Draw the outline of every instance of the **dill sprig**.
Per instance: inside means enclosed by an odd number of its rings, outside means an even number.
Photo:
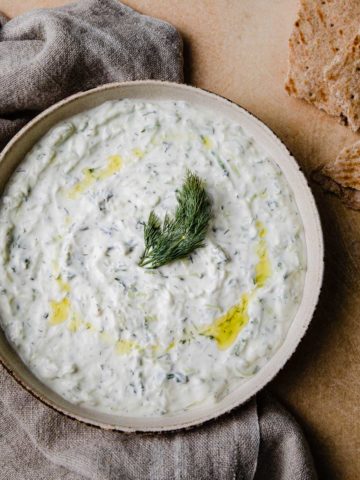
[[[153,269],[188,255],[197,248],[203,247],[209,221],[211,217],[211,202],[205,188],[205,183],[195,174],[188,170],[186,174],[184,183],[180,191],[177,191],[176,196],[178,204],[173,218],[166,213],[162,226],[158,216],[151,210],[147,223],[144,226],[144,235],[145,249],[139,261],[139,266]]]

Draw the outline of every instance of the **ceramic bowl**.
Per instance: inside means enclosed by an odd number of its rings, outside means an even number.
[[[71,404],[44,385],[33,375],[10,346],[0,328],[0,359],[8,371],[28,390],[40,400],[59,411],[73,418],[108,429],[115,429],[125,431],[159,431],[172,430],[195,425],[216,417],[245,402],[268,383],[280,370],[295,350],[306,330],[313,315],[321,287],[323,268],[323,241],[318,212],[312,194],[298,165],[284,145],[266,125],[241,107],[216,95],[194,87],[158,81],[136,81],[102,86],[86,92],[76,94],[54,105],[39,115],[24,127],[10,142],[3,151],[0,158],[0,191],[2,192],[10,175],[32,147],[51,127],[69,117],[109,100],[125,98],[138,98],[157,101],[165,99],[187,101],[193,105],[210,109],[218,115],[240,124],[244,129],[277,163],[291,187],[304,225],[307,257],[307,269],[302,300],[296,315],[280,348],[262,369],[244,383],[240,385],[218,403],[211,406],[199,407],[188,412],[158,417],[133,418],[103,413]]]

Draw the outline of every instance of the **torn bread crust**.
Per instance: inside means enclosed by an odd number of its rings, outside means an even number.
[[[360,140],[350,147],[344,148],[339,154],[334,163],[321,167],[313,172],[312,179],[320,184],[325,191],[335,194],[341,199],[344,204],[353,209],[360,210]]]
[[[358,32],[360,16],[360,2],[356,0],[301,0],[301,5],[289,43],[289,70],[285,88],[288,94],[305,100],[332,115],[337,116],[346,124],[346,117],[343,110],[344,102],[334,98],[334,94],[330,87],[329,82],[325,77],[325,69],[331,65],[333,61],[337,59],[351,42]]]

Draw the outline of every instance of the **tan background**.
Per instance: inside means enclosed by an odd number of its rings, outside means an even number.
[[[141,12],[167,20],[178,28],[185,40],[186,70],[186,82],[223,95],[247,108],[271,127],[291,150],[307,175],[318,165],[334,159],[339,149],[360,137],[354,134],[331,118],[302,102],[288,97],[284,92],[283,83],[287,68],[287,42],[297,11],[297,0],[127,0],[123,2]],[[326,248],[326,266],[324,286],[317,311],[307,334],[295,354],[270,387],[303,425],[311,446],[321,478],[327,479],[352,480],[360,479],[360,228],[360,214],[346,209],[335,198],[325,195],[311,183],[318,204],[323,224]],[[11,17],[37,6],[54,6],[64,4],[65,0],[0,0],[0,10]]]

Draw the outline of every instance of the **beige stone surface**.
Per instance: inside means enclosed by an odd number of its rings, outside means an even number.
[[[270,126],[291,150],[308,177],[312,168],[334,159],[341,148],[360,138],[328,116],[302,101],[287,97],[283,87],[287,69],[287,43],[297,11],[297,0],[125,0],[127,4],[141,12],[164,19],[174,24],[181,32],[185,41],[186,67],[186,81],[229,98],[248,109]],[[323,289],[318,308],[308,332],[293,357],[269,387],[288,407],[303,426],[312,447],[320,477],[329,480],[360,479],[360,213],[348,210],[335,198],[324,194],[310,182],[316,197],[323,224],[326,250],[326,269]],[[54,6],[67,3],[61,0],[0,0],[0,9],[11,17],[37,6]]]

